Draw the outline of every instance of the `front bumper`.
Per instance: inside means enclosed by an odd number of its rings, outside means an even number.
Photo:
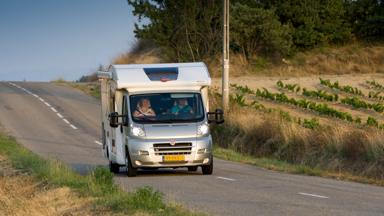
[[[163,143],[167,141],[163,140],[156,140],[134,139],[129,139],[128,146],[131,160],[133,167],[138,168],[144,168],[149,167],[153,168],[172,167],[183,167],[204,165],[209,164],[212,157],[212,144],[211,137],[210,136],[204,137],[186,139],[175,139],[176,143],[191,143],[192,147],[190,153],[186,154],[177,154],[179,155],[183,155],[185,159],[181,161],[164,162],[164,155],[155,152],[154,144],[159,143]]]

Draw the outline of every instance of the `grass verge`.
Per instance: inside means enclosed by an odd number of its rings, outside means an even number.
[[[73,171],[66,165],[58,161],[42,159],[42,158],[18,144],[14,139],[0,133],[0,155],[4,155],[15,169],[23,171],[53,187],[68,187],[73,190],[81,196],[93,198],[93,211],[98,212],[102,211],[106,214],[126,214],[133,215],[137,214],[154,215],[201,215],[189,211],[176,204],[166,204],[163,199],[163,194],[148,187],[139,188],[134,193],[128,193],[121,190],[113,181],[113,175],[108,169],[101,167],[96,168],[93,172],[85,176],[81,176]]]
[[[214,156],[221,159],[237,162],[253,165],[264,168],[270,170],[289,173],[296,174],[301,174],[311,176],[315,176],[331,178],[339,180],[344,180],[357,182],[362,183],[384,186],[384,180],[359,176],[354,175],[347,172],[332,172],[330,171],[312,167],[306,165],[294,164],[272,158],[261,157],[261,158],[249,155],[239,153],[233,150],[219,147],[214,147]]]
[[[75,82],[67,81],[63,79],[57,79],[50,82],[55,83],[61,85],[66,85],[74,88],[84,92],[85,93],[99,99],[100,97],[100,86],[99,82]]]
[[[100,97],[100,86],[98,82],[94,83],[93,82],[89,83],[79,83],[69,82],[65,84],[72,86],[70,87],[72,87],[80,90],[94,97],[99,99]]]

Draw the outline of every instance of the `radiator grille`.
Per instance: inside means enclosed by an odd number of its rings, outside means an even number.
[[[175,145],[171,145],[170,143],[158,143],[153,145],[154,147],[155,156],[156,155],[190,155],[191,153],[192,147],[192,143],[175,143]]]

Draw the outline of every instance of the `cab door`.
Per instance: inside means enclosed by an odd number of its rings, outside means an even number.
[[[122,115],[124,116],[122,119],[122,124],[120,128],[120,132],[122,133],[123,137],[124,146],[127,146],[128,144],[129,126],[129,119],[128,102],[128,95],[125,94],[123,97],[122,108]]]

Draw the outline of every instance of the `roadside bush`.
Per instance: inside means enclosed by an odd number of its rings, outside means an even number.
[[[351,161],[360,160],[365,160],[367,157],[367,150],[365,146],[365,143],[369,143],[369,141],[367,138],[366,133],[365,133],[361,131],[354,131],[352,132],[344,135],[343,140],[344,140],[341,151],[342,155],[347,159]]]
[[[314,118],[313,118],[309,120],[308,119],[304,119],[303,126],[310,129],[314,129],[318,127],[319,127],[319,123],[318,119]]]
[[[163,195],[160,191],[155,191],[151,188],[147,186],[137,190],[137,191],[133,193],[130,202],[134,208],[146,210],[152,212],[157,212],[160,210],[165,208],[166,206],[163,201]]]

